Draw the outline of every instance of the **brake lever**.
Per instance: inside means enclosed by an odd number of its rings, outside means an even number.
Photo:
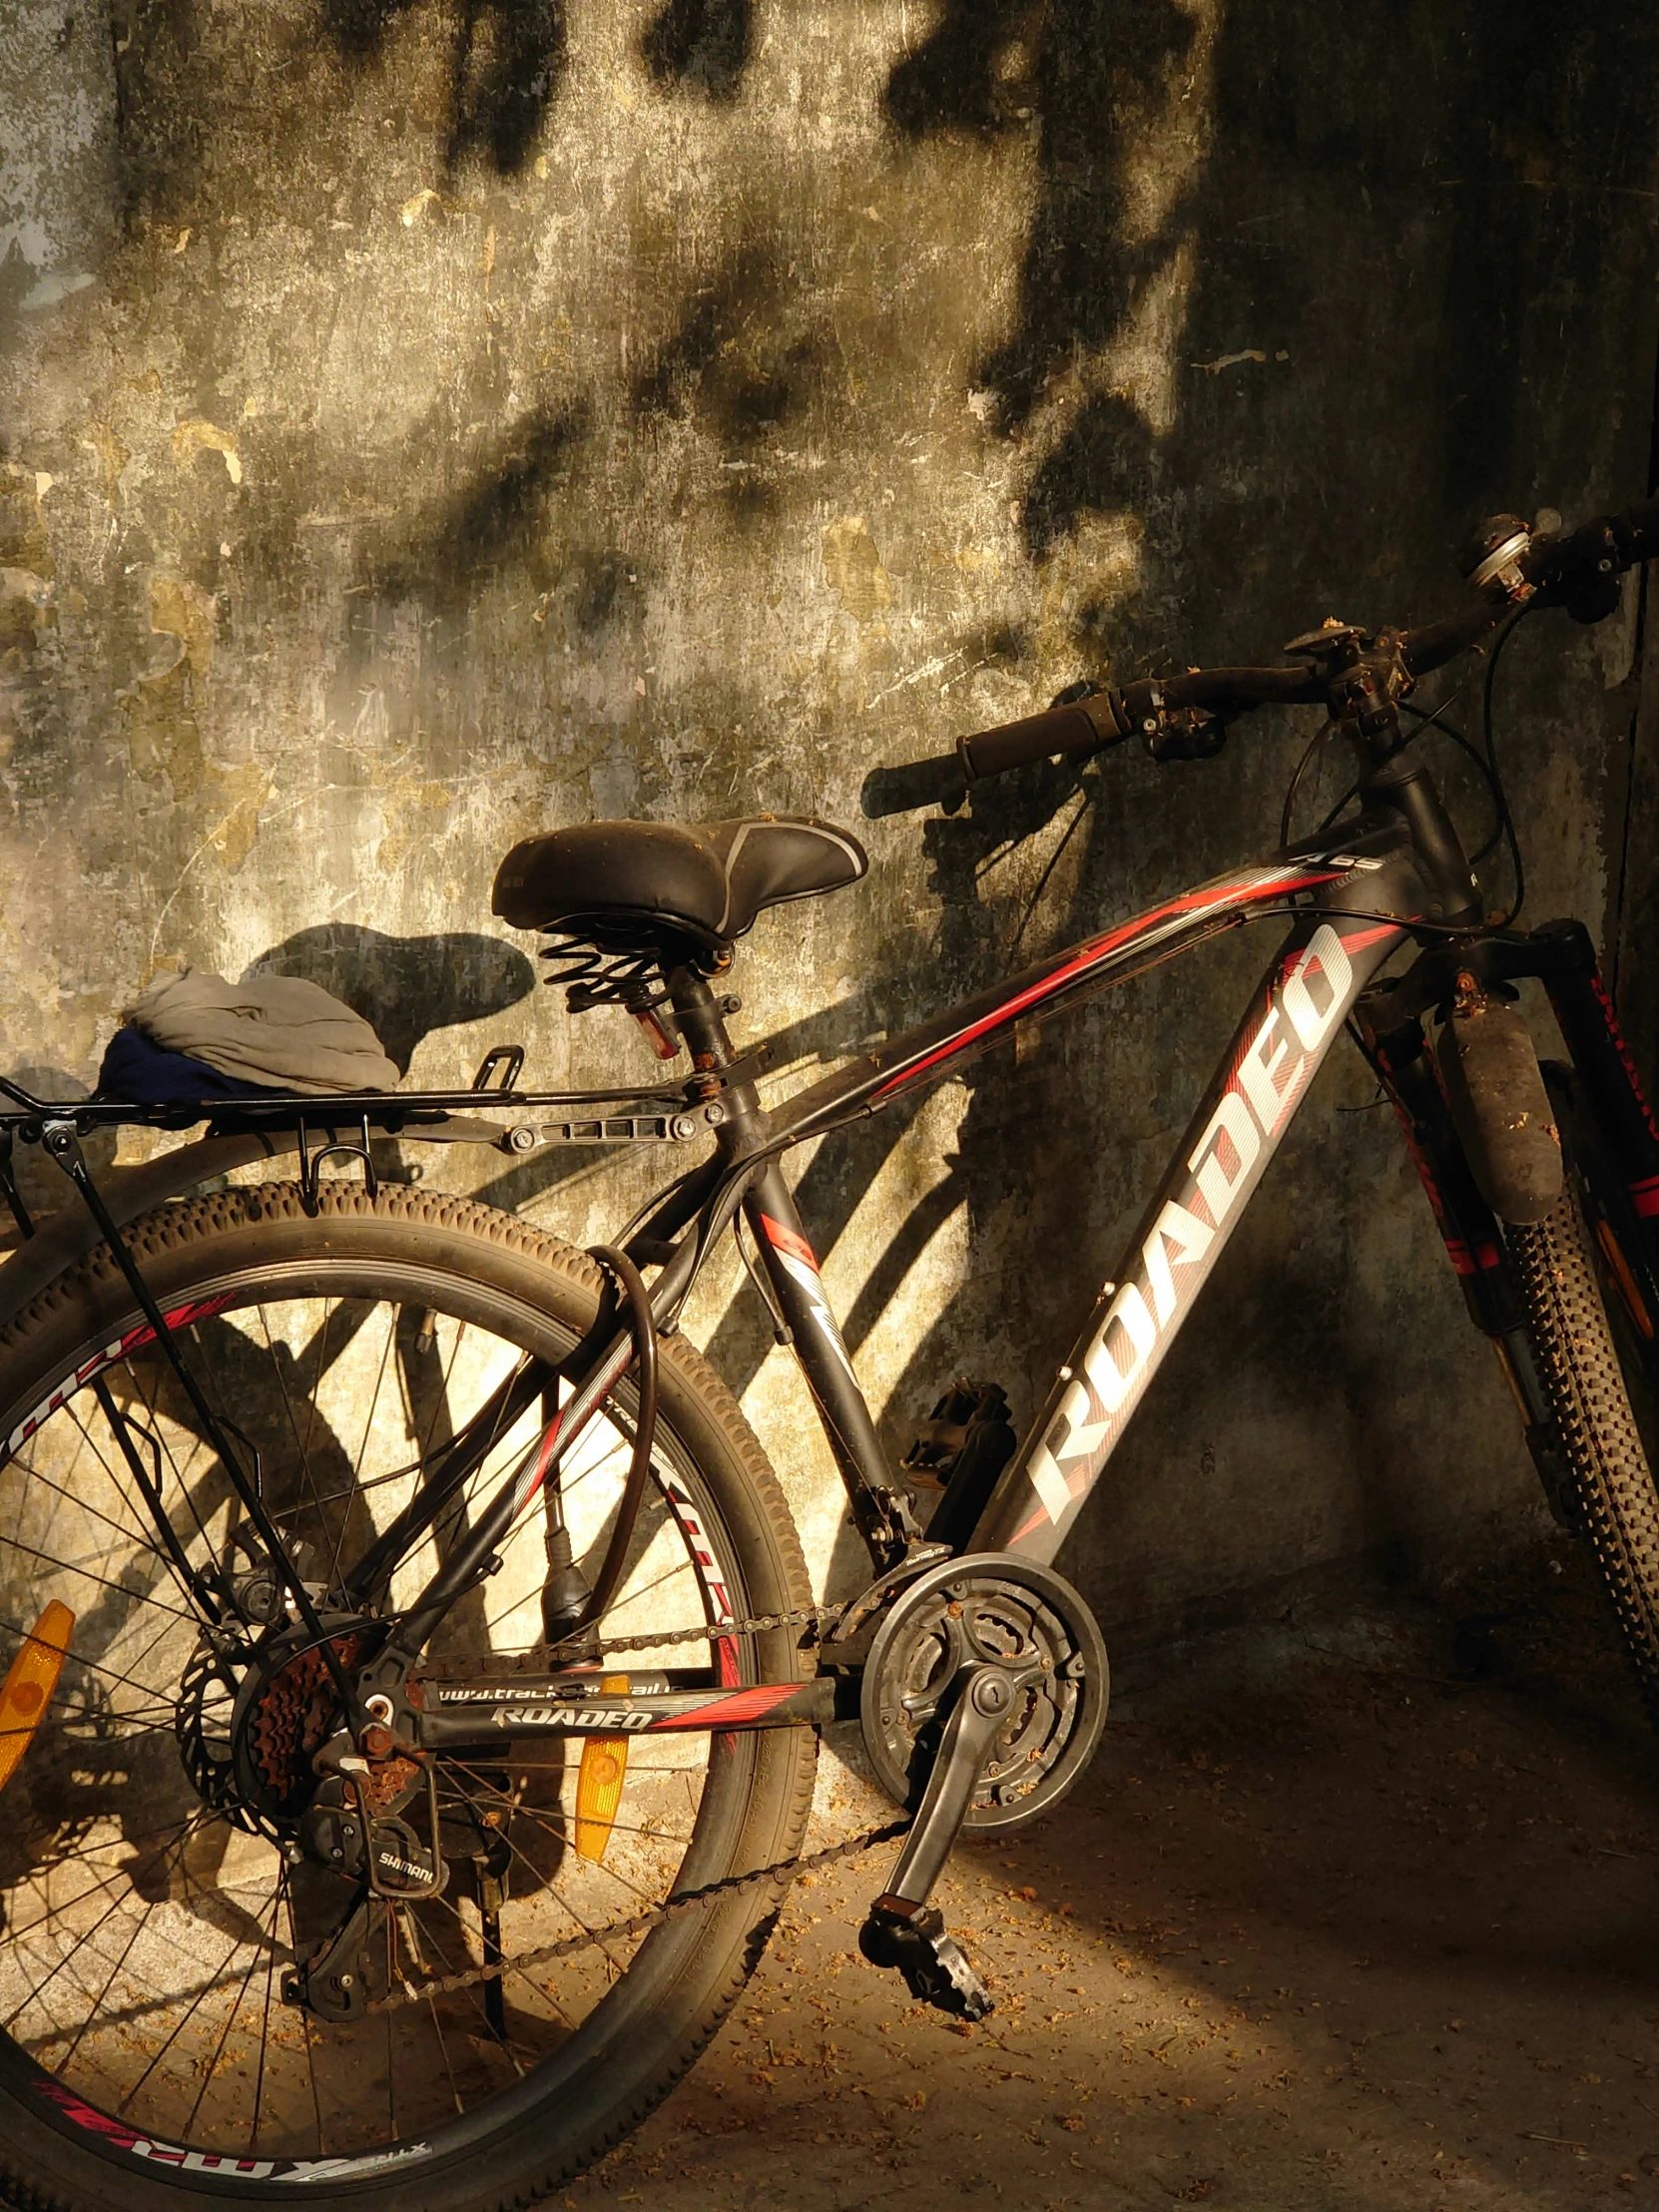
[[[1190,707],[1165,711],[1158,729],[1145,737],[1147,753],[1159,764],[1178,761],[1196,761],[1214,758],[1224,750],[1229,734],[1229,722],[1213,711]]]
[[[1159,764],[1215,758],[1226,746],[1231,716],[1218,706],[1170,705],[1161,682],[1147,678],[1126,686],[1119,699],[1121,714],[1130,732],[1140,736],[1150,757]]]

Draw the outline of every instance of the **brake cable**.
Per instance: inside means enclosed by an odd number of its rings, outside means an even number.
[[[650,1299],[638,1268],[625,1254],[610,1246],[590,1247],[590,1256],[611,1272],[627,1305],[636,1366],[638,1402],[632,1455],[609,1545],[595,1582],[579,1613],[563,1627],[556,1643],[568,1643],[590,1628],[606,1611],[621,1581],[650,1475],[658,1402],[658,1334]]]
[[[1513,901],[1499,925],[1507,927],[1516,919],[1524,899],[1525,885],[1524,865],[1495,751],[1493,719],[1493,689],[1499,658],[1512,635],[1538,602],[1534,599],[1523,604],[1503,627],[1495,641],[1486,668],[1482,691],[1482,735],[1499,809],[1498,834],[1507,839],[1516,881]],[[1477,858],[1485,857],[1498,841],[1496,834]]]

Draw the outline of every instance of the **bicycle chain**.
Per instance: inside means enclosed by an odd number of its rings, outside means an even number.
[[[776,1863],[743,1875],[727,1877],[651,1910],[513,1957],[416,1983],[404,1979],[401,1987],[367,2003],[370,2015],[434,1999],[516,1972],[556,1963],[587,1949],[649,1933],[656,1927],[699,1908],[715,1898],[783,1878],[795,1879],[899,1839],[912,1824],[905,1819],[867,1832],[810,1856]],[[602,1647],[607,1658],[616,1652],[698,1641],[713,1641],[794,1627],[814,1627],[822,1634],[839,1623],[849,1609],[849,1605],[811,1608],[680,1630],[605,1639]],[[475,1674],[500,1673],[486,1658],[469,1670]]]
[[[713,1642],[794,1627],[814,1627],[822,1634],[837,1625],[851,1607],[844,1605],[815,1607],[728,1622],[708,1623],[680,1630],[666,1630],[600,1639],[604,1657],[624,1651],[647,1650],[694,1642]],[[543,1646],[523,1654],[510,1669],[503,1670],[497,1657],[485,1657],[456,1665],[445,1662],[443,1672],[446,1678],[491,1676],[509,1680],[512,1675],[549,1671],[587,1655],[578,1651],[561,1663],[558,1646]]]
[[[780,1879],[795,1879],[896,1840],[908,1832],[911,1823],[906,1818],[805,1857],[776,1863],[743,1875],[728,1877],[628,1919],[588,1931],[516,1956],[414,1984],[404,1979],[401,1988],[369,2002],[365,2009],[371,2015],[463,1990],[506,1975],[558,1962],[590,1948],[651,1932],[655,1927],[699,1908],[718,1897]]]

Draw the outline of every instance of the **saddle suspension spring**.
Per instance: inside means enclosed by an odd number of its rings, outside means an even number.
[[[605,1004],[619,1004],[637,1016],[647,1014],[668,1001],[669,994],[657,949],[607,950],[580,936],[561,935],[542,945],[539,956],[552,964],[544,980],[550,985],[565,985],[567,1007],[574,1014]]]

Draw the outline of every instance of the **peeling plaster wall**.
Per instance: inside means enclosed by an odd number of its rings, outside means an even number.
[[[608,815],[695,819],[770,808],[854,823],[861,776],[1038,705],[1080,670],[1128,675],[1265,652],[1322,617],[1420,619],[1447,603],[1459,526],[1494,506],[1582,515],[1644,489],[1652,415],[1659,19],[1630,0],[1589,11],[1207,0],[242,0],[0,4],[0,831],[6,864],[0,1047],[8,1067],[85,1084],[123,1005],[163,962],[311,972],[369,1009],[414,1081],[459,1079],[497,1038],[522,1038],[544,1084],[651,1072],[621,1015],[566,1016],[487,917],[494,864],[526,830]],[[1160,1622],[1365,1555],[1438,1571],[1535,1514],[1530,1474],[1488,1355],[1467,1331],[1409,1170],[1357,1064],[1331,1069],[1065,1559],[1111,1623]],[[1268,945],[1235,939],[1000,1054],[903,1117],[860,1127],[802,1164],[802,1197],[877,1409],[895,1445],[953,1373],[998,1377],[1028,1412],[1174,1142]],[[1014,780],[961,820],[870,825],[867,884],[762,921],[740,962],[741,1031],[795,1075],[1271,840],[1304,724],[1261,716],[1216,764],[1160,772],[1132,757]],[[1504,721],[1537,917],[1575,909],[1606,930],[1624,895],[1636,603],[1594,637],[1523,631],[1506,666]],[[853,1572],[823,1448],[753,1298],[729,1266],[711,1275],[697,1321],[767,1440],[831,1581]],[[581,1156],[512,1170],[451,1159],[444,1170],[580,1242],[614,1225],[643,1188],[640,1163]],[[1452,755],[1446,786],[1474,821],[1480,799]]]

